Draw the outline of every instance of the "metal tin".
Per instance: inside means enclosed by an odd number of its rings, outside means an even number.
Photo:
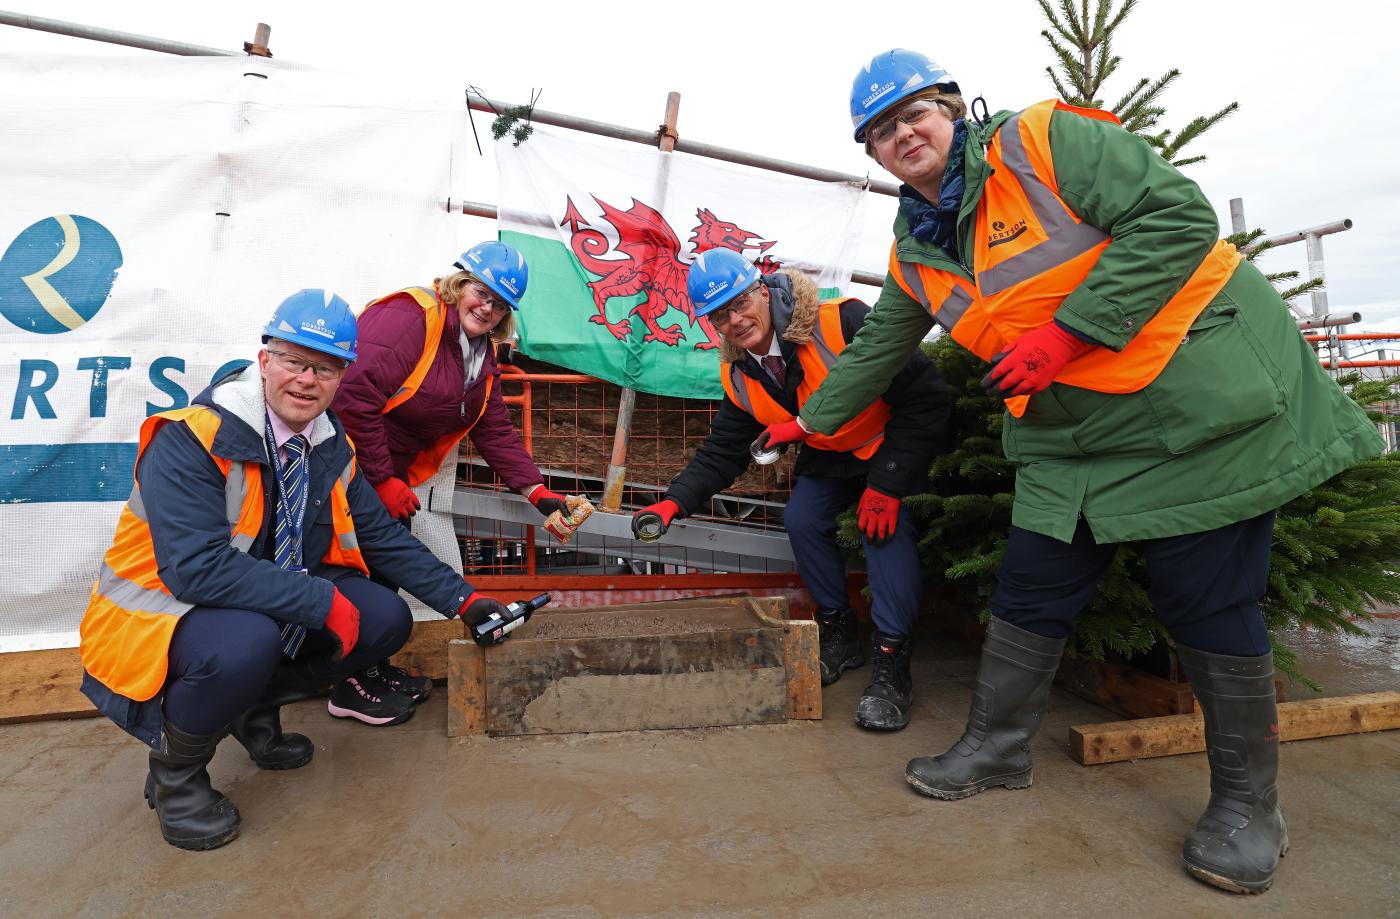
[[[786,444],[770,449],[763,449],[759,445],[761,437],[753,442],[750,447],[750,453],[754,461],[760,465],[769,465],[775,463],[786,449]]]

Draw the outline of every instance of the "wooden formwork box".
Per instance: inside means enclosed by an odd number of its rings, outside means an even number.
[[[504,643],[484,649],[465,639],[448,643],[448,736],[504,735],[677,728],[769,723],[822,717],[816,622],[788,619],[786,601],[781,598],[731,597],[686,599],[620,606],[540,611]]]

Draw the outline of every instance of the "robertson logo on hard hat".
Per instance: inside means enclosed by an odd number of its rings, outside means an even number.
[[[333,339],[334,333],[330,330],[326,328],[325,320],[321,318],[317,318],[314,324],[308,321],[301,322],[301,330],[315,334],[328,339]]]
[[[862,101],[862,105],[866,108],[868,108],[880,99],[895,89],[896,84],[892,81],[882,84],[875,83],[870,85],[871,94],[865,97]]]
[[[521,296],[514,279],[508,277],[498,277],[488,269],[483,271],[483,275],[508,290],[514,296]]]
[[[729,282],[720,282],[710,281],[704,298],[708,301],[713,299],[729,287]]]

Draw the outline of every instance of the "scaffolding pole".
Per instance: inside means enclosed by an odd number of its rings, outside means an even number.
[[[101,42],[183,56],[244,56],[245,51],[235,51],[215,48],[79,24],[9,11],[0,10],[0,24]],[[267,36],[260,32],[262,50],[265,52]],[[259,24],[259,29],[266,29],[265,24]],[[253,44],[257,45],[259,40],[255,37]],[[271,56],[265,53],[261,56]]]

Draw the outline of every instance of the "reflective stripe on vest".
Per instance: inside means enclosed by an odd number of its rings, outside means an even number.
[[[423,349],[417,362],[403,383],[381,410],[381,415],[386,414],[413,397],[421,386],[436,356],[446,324],[446,310],[435,292],[421,287],[412,287],[386,296],[372,302],[365,307],[365,311],[395,296],[406,294],[413,298],[424,311],[425,335]],[[431,478],[438,472],[447,456],[455,450],[465,436],[483,417],[491,394],[494,378],[488,376],[480,410],[463,431],[446,434],[416,456],[405,474],[409,485],[416,486]]]
[[[1058,195],[1049,138],[1050,121],[1055,110],[1117,122],[1109,112],[1075,108],[1050,99],[1011,117],[997,130],[987,151],[989,171],[977,209],[973,257],[975,284],[955,273],[898,259],[896,248],[891,251],[890,275],[907,295],[921,303],[953,338],[986,361],[1024,334],[1051,321],[1063,299],[1082,283],[1112,240],[1099,229],[1081,221]],[[1150,384],[1170,360],[1192,322],[1230,278],[1242,258],[1232,245],[1219,240],[1179,291],[1132,337],[1120,353],[1099,347],[1069,364],[1056,378],[1056,382],[1107,393],[1132,393]],[[1007,408],[1015,416],[1023,415],[1029,398],[1007,399]]]
[[[147,516],[138,483],[133,485],[132,493],[120,515],[112,546],[107,551],[80,627],[80,657],[86,671],[114,692],[140,702],[154,697],[163,687],[167,674],[169,644],[179,618],[193,606],[174,597],[160,578]],[[237,462],[212,454],[212,446],[222,421],[219,413],[202,405],[153,415],[143,423],[138,444],[137,464],[157,431],[170,422],[184,422],[225,476],[226,517],[230,530],[230,546],[247,553],[262,529],[265,497],[262,476],[255,461]],[[349,513],[346,486],[355,469],[353,455],[332,490],[332,524],[337,537],[325,555],[324,562],[368,572],[360,555]]]
[[[798,387],[797,396],[799,409],[820,386],[846,345],[840,322],[840,305],[850,298],[841,298],[822,302],[818,308],[818,317],[809,340],[796,346],[796,356],[803,369],[803,379]],[[817,449],[852,453],[861,459],[867,459],[875,453],[883,441],[884,428],[890,416],[888,405],[879,398],[831,435],[815,434],[806,441]],[[763,424],[768,425],[792,420],[794,416],[768,394],[760,382],[745,375],[735,363],[721,363],[721,381],[726,393],[735,404]]]

